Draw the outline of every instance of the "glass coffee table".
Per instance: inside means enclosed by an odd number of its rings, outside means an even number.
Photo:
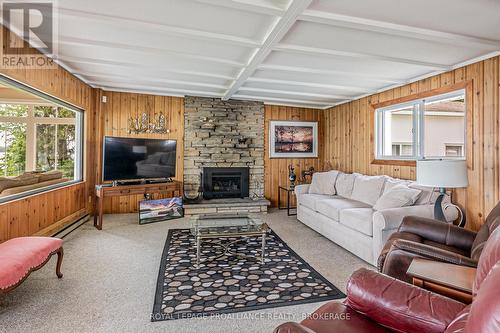
[[[264,263],[266,240],[266,235],[269,230],[268,226],[258,215],[250,214],[205,214],[203,215],[196,215],[192,216],[190,221],[191,227],[191,233],[195,236],[196,246],[196,263],[198,268],[200,265],[200,258],[202,241],[206,239],[235,238],[239,239],[221,245],[224,249],[223,253],[212,258],[214,259],[226,255],[231,255],[243,257],[252,257]],[[261,256],[251,256],[246,254],[231,252],[230,246],[251,236],[261,236],[262,240],[261,247]]]

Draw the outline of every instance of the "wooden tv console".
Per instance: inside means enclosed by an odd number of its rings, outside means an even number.
[[[172,197],[175,196],[181,196],[182,182],[176,181],[171,182],[146,184],[112,186],[106,185],[96,185],[96,202],[94,216],[94,225],[98,230],[102,230],[102,227],[104,199],[108,197],[115,197],[133,195],[164,193],[170,193]]]

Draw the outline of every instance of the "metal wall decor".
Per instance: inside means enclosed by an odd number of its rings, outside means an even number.
[[[147,112],[143,112],[140,116],[136,117],[130,117],[128,121],[128,133],[131,134],[149,133],[166,134],[171,131],[166,126],[166,117],[164,113],[155,114],[152,120]]]

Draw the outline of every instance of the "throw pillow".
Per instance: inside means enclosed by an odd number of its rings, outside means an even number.
[[[423,205],[434,204],[434,203],[439,195],[439,192],[435,191],[432,187],[423,186],[419,185],[415,182],[413,182],[409,184],[409,188],[420,190],[421,194],[414,204],[419,205]],[[446,202],[447,197],[445,197],[443,202]]]
[[[417,189],[412,189],[405,185],[397,185],[387,192],[382,195],[376,202],[373,208],[376,210],[382,210],[386,209],[404,207],[413,205],[416,201],[421,193],[421,191]]]
[[[352,193],[355,179],[356,176],[354,174],[350,174],[340,173],[337,178],[336,185],[335,183],[336,193],[340,196],[341,196],[345,198],[350,198]]]
[[[53,170],[51,171],[50,171],[38,174],[37,177],[39,178],[39,182],[42,182],[52,180],[59,179],[63,177],[63,175],[62,171],[57,170]]]
[[[398,179],[386,176],[383,193],[384,194],[388,192],[393,188],[396,186],[400,185],[404,185],[408,186],[410,183],[410,181]]]
[[[336,195],[335,186],[335,182],[338,175],[338,171],[333,170],[326,172],[316,172],[313,174],[311,184],[309,188],[309,193],[313,194]]]
[[[373,206],[381,195],[385,181],[385,176],[369,176],[357,174],[354,183],[354,187],[352,192],[351,199],[353,199]]]

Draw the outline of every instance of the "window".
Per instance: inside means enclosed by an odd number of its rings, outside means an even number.
[[[64,185],[72,181],[82,180],[82,137],[83,115],[81,111],[63,103],[58,103],[40,98],[39,91],[36,95],[9,86],[0,84],[0,201],[4,201],[51,188]]]
[[[466,116],[465,90],[461,90],[450,93],[412,101],[377,109],[376,114],[376,159],[394,159],[415,160],[425,158],[436,158],[459,159],[465,158]]]
[[[463,153],[463,145],[456,145],[446,144],[445,147],[445,155],[448,156],[453,157],[457,157],[464,156]]]
[[[412,152],[413,148],[411,143],[400,143],[394,144],[393,142],[392,147],[392,155],[395,156],[412,156]]]

